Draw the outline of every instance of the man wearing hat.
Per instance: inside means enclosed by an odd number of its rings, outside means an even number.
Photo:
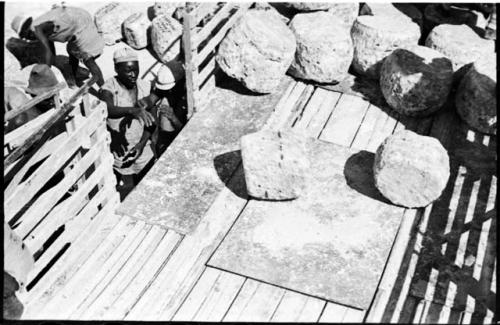
[[[52,42],[56,42],[67,43],[67,49],[69,56],[69,61],[75,78],[79,62],[82,61],[92,74],[98,77],[97,85],[102,86],[104,82],[101,70],[94,60],[102,54],[104,46],[104,41],[98,32],[91,15],[85,10],[77,7],[61,6],[54,6],[52,9],[34,20],[32,17],[16,16],[10,25],[20,38],[31,40],[38,40],[43,44],[45,64],[52,65],[55,61],[55,50]],[[83,82],[75,80],[78,86]]]
[[[185,78],[185,72],[182,63],[174,60],[162,65],[158,71],[155,82],[154,89],[148,97],[141,99],[139,104],[148,110],[152,109],[153,115],[158,110],[160,128],[157,135],[157,151],[161,152],[170,144],[186,122],[186,94],[184,78]]]
[[[139,72],[139,64],[136,52],[127,46],[114,51],[115,76],[107,80],[101,89],[100,96],[102,100],[106,102],[108,111],[107,125],[111,135],[111,150],[115,158],[114,167],[118,180],[118,189],[122,198],[137,184],[154,156],[151,144],[151,136],[155,130],[154,117],[143,108],[138,106],[138,99],[148,96],[150,92],[150,83],[138,78]]]

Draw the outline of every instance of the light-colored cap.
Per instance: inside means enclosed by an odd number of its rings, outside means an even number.
[[[11,28],[19,35],[22,29],[22,28],[29,19],[30,23],[32,21],[32,17],[27,16],[23,15],[18,15],[12,20],[11,24]]]
[[[181,63],[177,61],[172,61],[161,66],[158,72],[155,85],[156,88],[162,90],[168,90],[173,88],[177,82],[183,78],[185,72],[183,67]]]
[[[117,63],[134,61],[138,61],[138,56],[137,54],[134,50],[129,47],[118,48],[114,53],[113,58],[115,64]]]

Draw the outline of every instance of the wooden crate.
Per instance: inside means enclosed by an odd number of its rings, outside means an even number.
[[[251,7],[253,3],[226,3],[218,4],[213,2],[211,3],[203,3],[197,6],[192,3],[187,3],[183,19],[183,33],[182,38],[184,54],[184,59],[186,71],[186,82],[188,109],[188,118],[190,118],[194,112],[202,110],[205,107],[212,95],[215,87],[215,74],[217,70],[217,65],[215,61],[215,55],[217,47],[223,39],[229,30],[240,17]],[[212,17],[209,16],[215,13]]]
[[[97,100],[91,101],[86,91],[90,85],[87,84],[75,93],[67,104],[62,106],[56,103],[56,108],[41,115],[24,125],[5,135],[4,152],[4,162],[8,161],[4,170],[4,208],[5,220],[22,240],[34,257],[35,261],[34,269],[29,273],[26,290],[31,290],[39,280],[43,281],[43,274],[55,263],[85,227],[94,219],[102,215],[103,211],[113,211],[119,202],[119,196],[115,189],[116,181],[113,171],[113,157],[109,149],[110,136],[106,128],[107,109],[105,104]]]

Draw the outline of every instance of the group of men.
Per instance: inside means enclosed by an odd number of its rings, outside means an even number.
[[[114,170],[118,180],[118,189],[122,198],[127,195],[162,151],[167,147],[186,122],[184,70],[182,62],[175,60],[162,65],[157,74],[154,84],[139,78],[139,59],[136,51],[127,46],[123,46],[115,51],[113,57],[116,76],[104,81],[102,72],[95,60],[104,52],[104,42],[96,27],[91,15],[82,8],[60,5],[53,8],[37,18],[18,16],[13,19],[11,26],[23,40],[41,42],[43,50],[43,62],[34,66],[31,71],[29,85],[24,91],[34,96],[57,85],[57,69],[54,65],[56,56],[54,42],[68,43],[66,47],[72,72],[75,78],[76,85],[81,86],[84,81],[75,77],[80,61],[87,67],[91,75],[96,76],[98,91],[91,92],[106,103],[108,111],[107,127],[111,135],[111,150],[114,156]],[[6,111],[22,106],[28,99],[18,88],[10,87],[5,92],[4,102]],[[11,130],[41,114],[51,107],[46,103],[20,115],[6,126],[6,132]],[[34,87],[40,91],[33,92]],[[36,86],[42,84],[46,87]]]

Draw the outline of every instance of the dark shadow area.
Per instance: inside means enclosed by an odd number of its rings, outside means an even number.
[[[216,87],[233,91],[241,95],[255,96],[259,96],[266,95],[266,94],[257,93],[247,89],[242,83],[235,79],[228,76],[221,72],[216,75]]]
[[[240,150],[229,152],[219,155],[214,158],[214,166],[221,181],[235,194],[239,197],[244,199],[248,199],[248,195],[246,189],[246,185],[243,172],[239,173],[237,171],[239,165],[241,161],[241,154]]]
[[[151,21],[155,18],[154,7],[155,6],[149,6],[147,9],[147,16],[150,21]],[[149,45],[149,42],[148,43]]]
[[[384,203],[394,205],[382,195],[375,186],[373,172],[373,167],[375,154],[363,150],[349,157],[344,166],[344,175],[347,185],[361,194]]]
[[[276,9],[279,13],[289,19],[292,19],[299,11],[293,7],[287,6],[287,3],[283,2],[270,2],[269,5],[270,5]]]

